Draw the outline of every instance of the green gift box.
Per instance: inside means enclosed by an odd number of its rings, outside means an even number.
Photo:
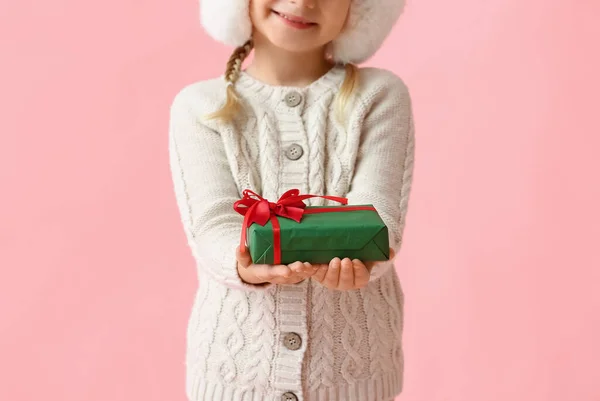
[[[279,228],[279,239],[274,233],[273,221],[269,220],[264,226],[256,223],[252,224],[248,229],[247,236],[248,247],[254,264],[275,264],[274,255],[279,241],[281,264],[289,264],[297,261],[313,263],[329,263],[334,257],[358,259],[364,262],[389,260],[389,245],[388,228],[372,205],[352,205],[350,206],[329,206],[315,207],[307,206],[300,222],[281,216],[276,217]]]
[[[292,189],[284,193],[277,202],[271,202],[250,190],[245,189],[241,200],[235,201],[233,209],[244,216],[240,245],[240,250],[245,251],[247,244],[254,264],[289,264],[297,261],[313,263],[329,263],[334,257],[358,259],[364,262],[389,260],[389,244],[388,229],[379,215],[373,205],[347,205],[348,200],[342,197],[311,195],[300,195],[298,189]],[[305,206],[303,200],[315,197],[326,199],[338,202],[345,206]]]

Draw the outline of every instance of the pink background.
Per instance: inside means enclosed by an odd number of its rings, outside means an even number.
[[[411,0],[402,21],[379,54],[369,64],[393,69],[407,81],[414,99],[418,138],[414,183],[404,248],[397,265],[407,296],[405,325],[406,377],[403,401],[600,401],[600,259],[599,110],[599,48],[598,1],[518,0],[463,1]],[[193,264],[178,217],[168,169],[167,144],[168,107],[176,91],[187,83],[221,74],[230,50],[211,42],[199,28],[196,1],[106,1],[99,3],[60,0],[52,2],[4,2],[0,5],[1,95],[0,177],[2,181],[0,245],[0,400],[115,401],[184,401],[184,335],[196,281]]]

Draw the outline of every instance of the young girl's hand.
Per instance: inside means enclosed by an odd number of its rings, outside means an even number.
[[[377,262],[370,262],[364,263],[357,259],[351,260],[348,258],[341,259],[336,257],[328,264],[313,265],[317,267],[317,272],[312,277],[327,288],[337,290],[343,291],[363,288],[368,284],[370,277],[370,272]],[[390,260],[395,256],[394,250],[390,248]]]
[[[287,265],[253,264],[249,253],[247,250],[243,254],[238,248],[236,251],[236,258],[238,262],[237,269],[242,280],[250,284],[262,284],[266,283],[283,284],[296,284],[315,274],[317,267],[307,263],[297,262]]]

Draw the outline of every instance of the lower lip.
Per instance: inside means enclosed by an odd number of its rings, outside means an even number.
[[[297,29],[309,29],[315,26],[317,25],[313,23],[309,23],[309,24],[292,21],[286,18],[275,12],[273,12],[277,17],[289,26],[293,27]]]

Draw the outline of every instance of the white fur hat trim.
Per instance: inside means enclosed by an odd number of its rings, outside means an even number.
[[[347,25],[343,32],[328,47],[328,51],[336,62],[360,64],[373,56],[387,37],[404,9],[405,0],[352,0]],[[200,17],[201,23],[207,33],[214,39],[229,46],[236,47],[243,45],[251,37],[252,26],[249,14],[249,0],[200,0]]]

